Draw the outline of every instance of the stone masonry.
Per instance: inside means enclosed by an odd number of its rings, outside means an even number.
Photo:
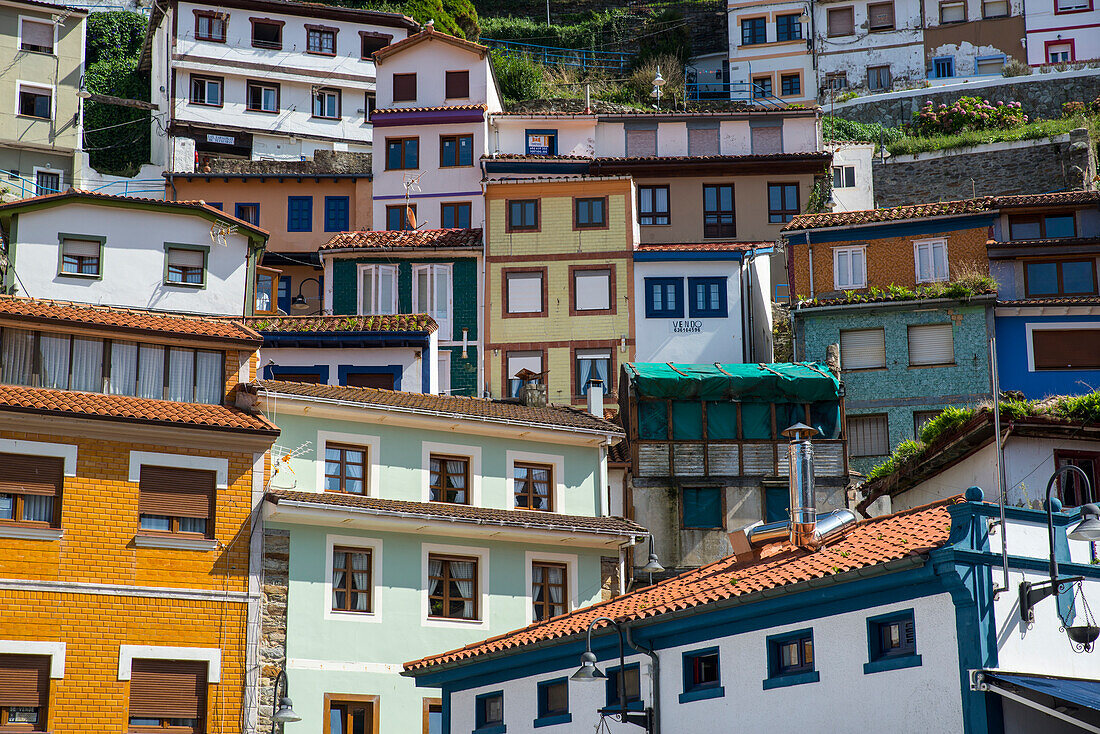
[[[259,732],[271,731],[271,717],[275,680],[286,661],[286,635],[289,568],[289,530],[265,529],[262,574],[262,609],[260,655],[260,667]]]

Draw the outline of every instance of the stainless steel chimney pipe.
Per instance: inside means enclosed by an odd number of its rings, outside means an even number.
[[[816,532],[817,516],[814,483],[814,473],[813,450],[811,439],[819,431],[813,427],[798,423],[783,431],[783,435],[790,439],[788,450],[790,506],[790,541],[801,548],[816,545]]]

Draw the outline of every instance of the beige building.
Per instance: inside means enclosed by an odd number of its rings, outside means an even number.
[[[13,0],[1,0],[0,5],[0,66],[4,71],[0,78],[0,197],[8,200],[66,190],[79,174],[83,124],[81,102],[77,95],[84,67],[84,41],[87,12],[59,5]]]

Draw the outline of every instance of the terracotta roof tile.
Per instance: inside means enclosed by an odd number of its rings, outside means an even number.
[[[276,316],[247,318],[240,320],[251,328],[263,334],[296,333],[367,332],[423,332],[430,333],[438,330],[438,324],[428,314],[398,314],[392,315],[334,316]]]
[[[160,424],[262,434],[274,436],[279,432],[277,427],[262,417],[253,415],[228,406],[146,399],[128,396],[8,385],[0,385],[0,410],[6,411],[81,417],[138,423]]]
[[[338,233],[327,243],[318,248],[323,251],[344,250],[441,249],[482,248],[482,229],[432,229],[425,230],[387,231],[383,230],[357,231]]]
[[[608,453],[608,461],[610,464],[629,465],[631,461],[629,446],[626,440],[623,440],[609,448]]]
[[[1089,237],[1057,238],[1048,239],[1012,240],[1000,241],[989,239],[986,243],[987,248],[1001,248],[1010,247],[1015,248],[1038,247],[1062,247],[1100,244],[1100,235]]]
[[[1007,300],[997,301],[997,306],[1002,307],[1029,307],[1069,305],[1100,305],[1100,297],[1096,296],[1068,296],[1064,297],[1049,297],[1013,300]]]
[[[604,616],[623,622],[657,618],[666,613],[695,608],[741,596],[824,578],[924,554],[947,543],[950,534],[951,520],[946,505],[962,501],[957,497],[911,510],[855,523],[840,537],[815,552],[785,544],[766,547],[760,561],[739,563],[732,556],[625,595],[454,650],[405,663],[405,671],[421,671],[436,666],[467,661],[485,655],[519,649],[529,645],[583,635],[591,620]]]
[[[200,317],[174,314],[158,311],[114,307],[0,295],[0,319],[12,317],[27,325],[51,323],[93,328],[211,340],[259,346],[263,339],[255,331],[232,319]]]
[[[729,162],[758,161],[762,162],[773,161],[800,160],[808,159],[825,161],[831,159],[832,154],[827,152],[808,151],[799,152],[764,154],[723,155],[679,156],[644,156],[622,157],[599,157],[594,159],[597,164],[640,163],[666,163],[671,164],[697,162]]]
[[[372,116],[382,116],[390,114],[417,112],[458,111],[467,111],[480,110],[484,111],[486,108],[486,104],[467,104],[465,105],[449,105],[426,107],[393,107],[382,109],[376,109],[372,112]]]
[[[583,161],[593,161],[593,156],[567,155],[538,155],[514,153],[504,153],[498,152],[484,157],[485,161],[501,160],[524,161],[542,162],[551,161],[570,161],[574,162]]]
[[[453,416],[505,422],[514,422],[551,428],[575,429],[622,435],[622,429],[616,424],[594,416],[581,409],[568,406],[550,405],[543,407],[530,407],[511,401],[394,391],[372,388],[345,387],[264,380],[253,384],[250,389],[279,395],[342,401],[401,410],[419,411]]]
[[[478,53],[483,56],[489,52],[488,47],[447,34],[437,31],[430,27],[425,27],[424,29],[397,42],[391,44],[373,53],[373,57],[376,62],[384,59],[408,47],[430,39],[434,39],[444,41],[452,45]]]
[[[1069,204],[1100,204],[1100,191],[1089,191],[1078,190],[1038,194],[1004,195],[995,197],[999,207],[1004,208],[1039,206]]]
[[[774,246],[774,242],[703,242],[701,243],[643,243],[638,245],[635,251],[642,252],[700,252],[723,251],[750,251],[757,248]]]
[[[973,301],[993,301],[997,289],[986,289],[968,296],[958,297],[945,296],[927,297],[896,296],[885,293],[877,295],[870,295],[869,293],[857,292],[853,298],[842,297],[817,299],[799,302],[795,307],[799,310],[846,305],[853,306],[858,306],[866,304],[887,303],[899,302],[916,304],[922,301],[934,300]]]
[[[438,502],[418,502],[368,497],[344,493],[274,490],[267,493],[267,499],[276,505],[286,501],[338,508],[356,509],[377,513],[399,513],[438,518],[452,521],[568,532],[589,532],[628,536],[647,535],[649,531],[631,521],[615,517],[598,517],[567,515],[549,512],[525,510],[506,510]]]

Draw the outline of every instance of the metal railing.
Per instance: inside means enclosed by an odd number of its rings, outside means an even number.
[[[58,188],[43,185],[14,171],[0,169],[0,189],[18,199],[58,193],[68,190],[69,186],[64,182],[64,174],[58,175],[61,182]],[[87,191],[124,196],[132,196],[150,194],[164,194],[164,179],[126,179],[115,181],[109,181],[93,187],[75,184],[77,188]]]
[[[685,80],[685,97],[687,101],[702,101],[706,100],[721,101],[738,101],[748,104],[777,109],[786,108],[789,104],[761,86],[751,82],[739,82],[705,81],[701,82]]]
[[[625,72],[631,68],[635,55],[631,52],[618,52],[556,47],[481,37],[480,42],[485,45],[509,53],[524,54],[545,65],[570,66],[584,70]]]

